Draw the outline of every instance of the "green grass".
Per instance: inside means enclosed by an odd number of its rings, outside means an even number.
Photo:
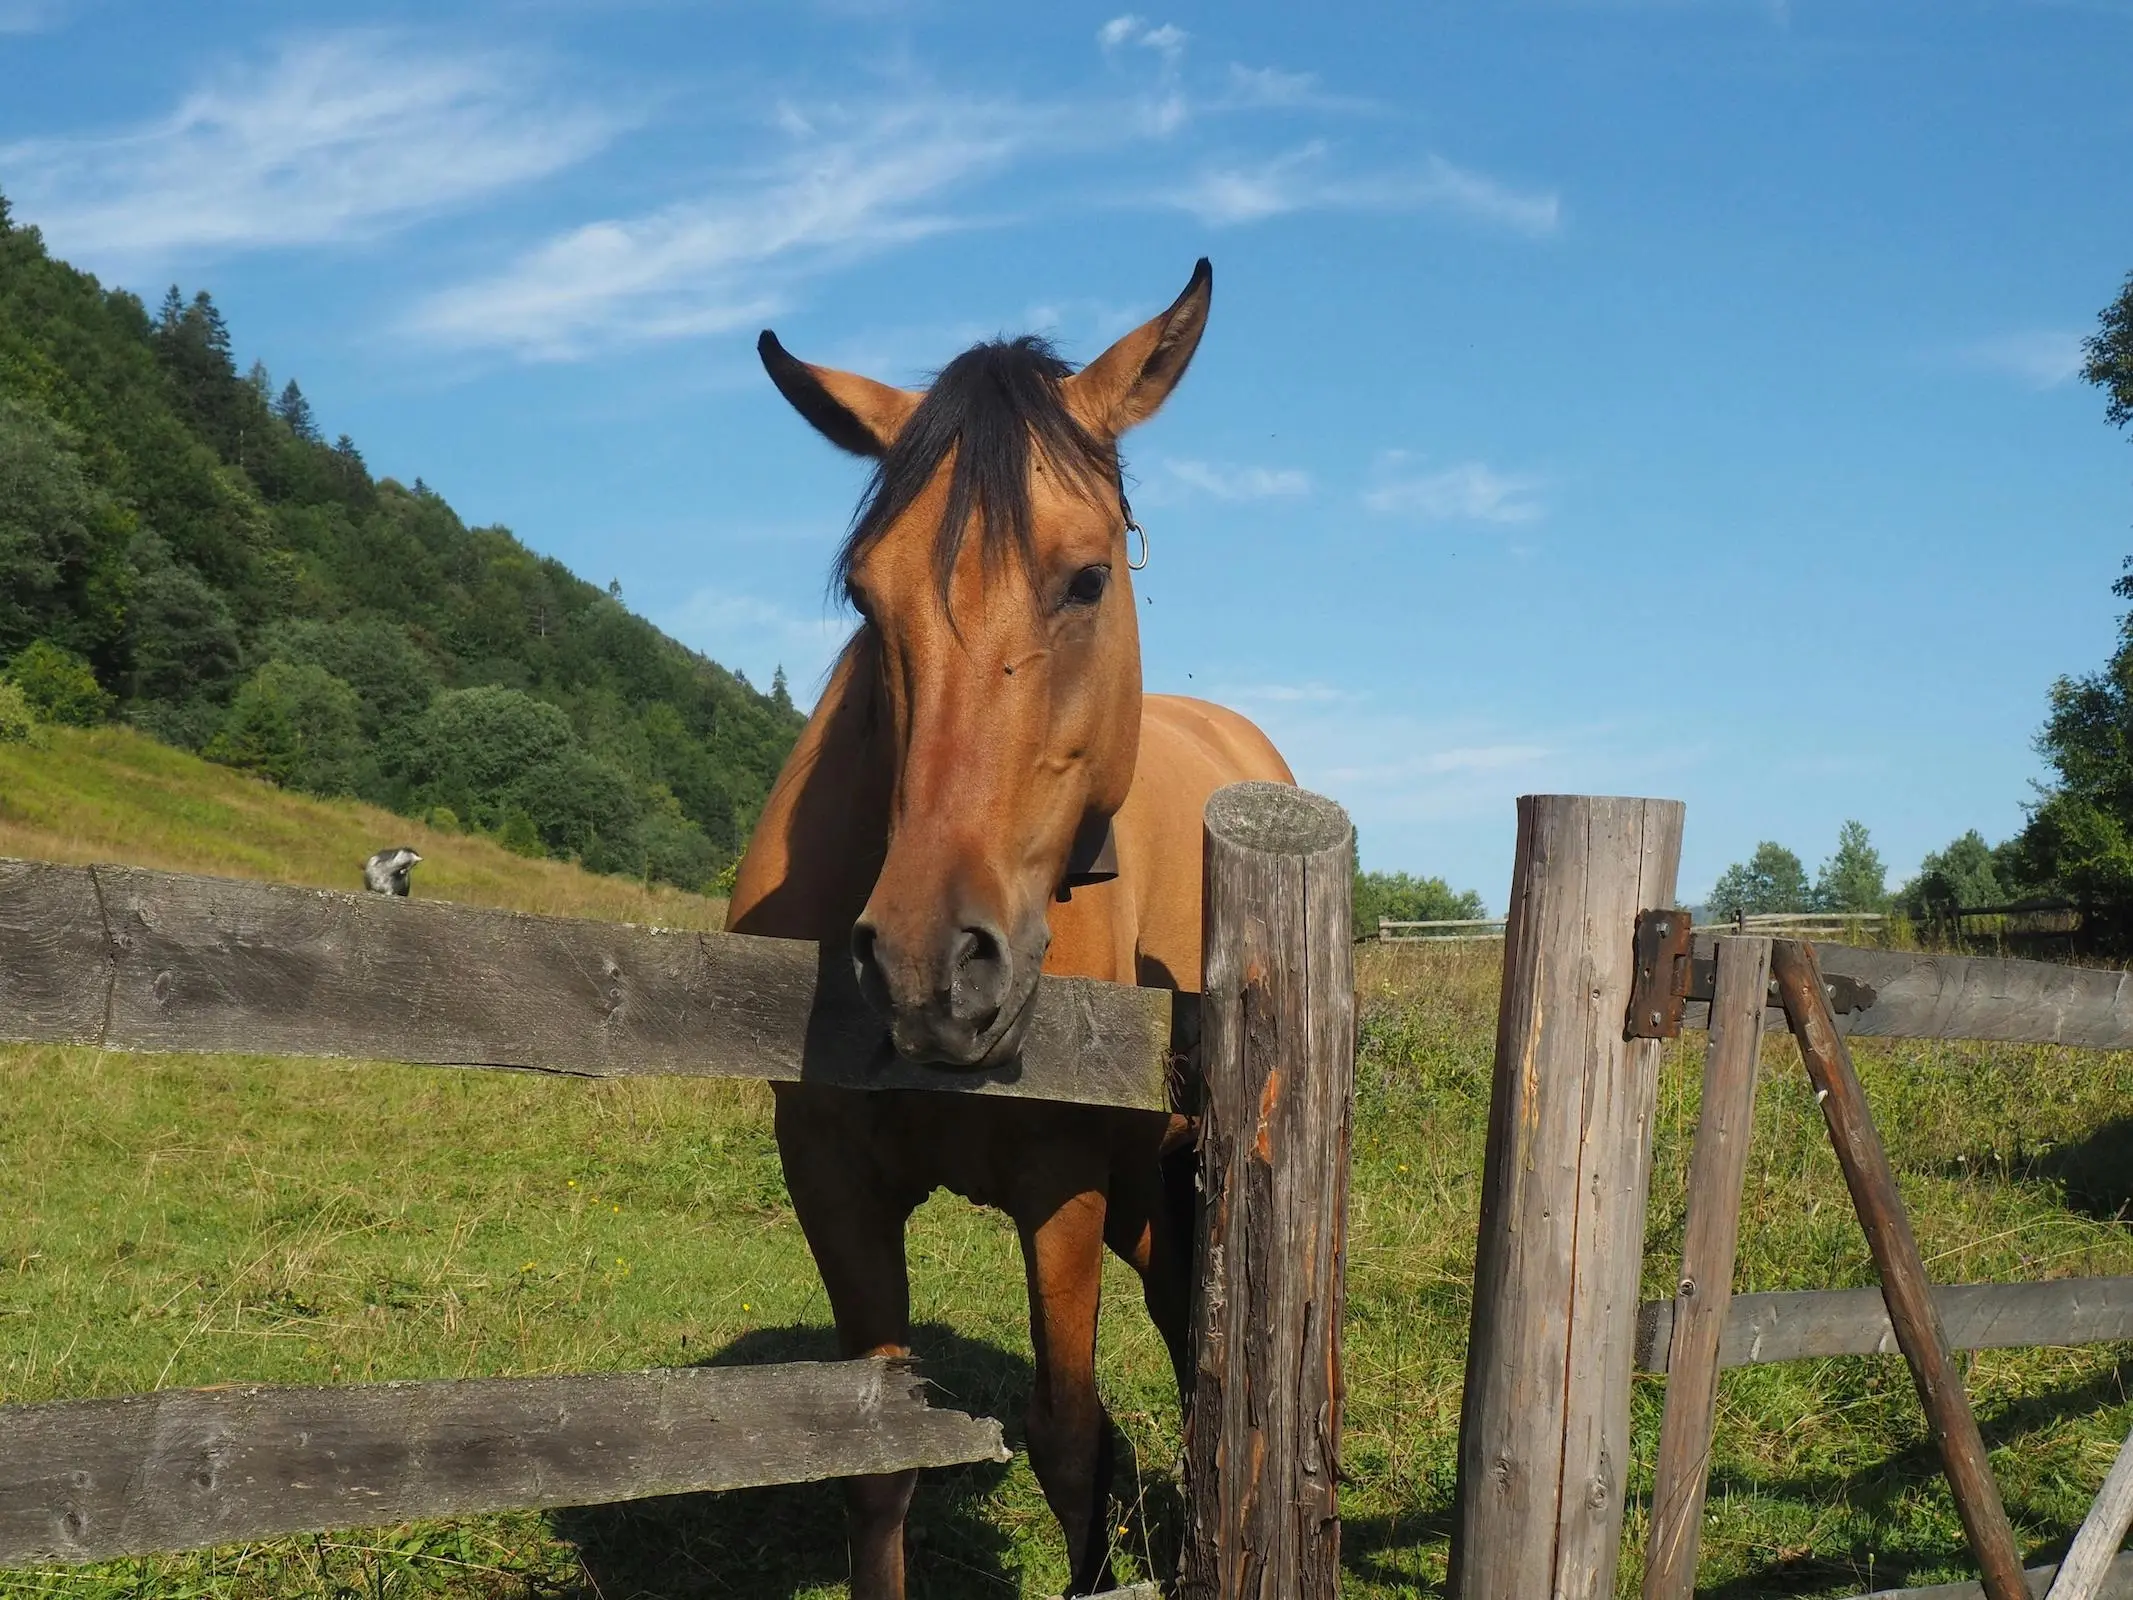
[[[372,806],[295,794],[116,726],[92,730],[40,727],[36,743],[0,744],[0,857],[72,862],[111,861],[181,871],[360,891],[362,861],[380,847],[410,843],[425,857],[414,878],[416,895],[544,914],[593,917],[696,928],[723,926],[724,901],[583,871],[566,862],[520,858],[484,837],[437,830]]]
[[[290,1382],[537,1373],[827,1355],[827,1309],[784,1195],[759,1086],[675,1081],[580,1082],[437,1069],[21,1049],[0,1054],[0,1400],[31,1401],[241,1379]],[[1378,1598],[1437,1593],[1444,1569],[1495,1002],[1495,949],[1365,952],[1350,1260],[1345,1593]],[[842,1593],[841,1510],[834,1485],[811,1485],[622,1507],[405,1526],[89,1567],[0,1574],[1,1595],[441,1600],[446,1597],[828,1596]],[[1866,1043],[1856,1053],[1934,1275],[1949,1281],[2133,1272],[2133,1058],[2047,1049]],[[1962,1537],[1900,1360],[1860,1358],[1745,1369],[1724,1376],[1702,1574],[1705,1594],[1833,1596],[1965,1575]],[[2025,1556],[2062,1550],[2133,1419],[2133,1348],[1980,1353],[1965,1364]],[[956,1401],[1004,1418],[1013,1444],[1030,1379],[1020,1267],[1004,1220],[939,1196],[914,1219],[910,1243],[920,1354]],[[1747,1186],[1741,1288],[1833,1287],[1871,1282],[1869,1260],[1795,1054],[1770,1041]],[[1021,1453],[1010,1464],[926,1473],[912,1520],[913,1594],[951,1598],[1055,1593],[1066,1575],[1055,1529]],[[1130,1451],[1119,1537],[1122,1575],[1166,1558],[1174,1523],[1177,1420],[1165,1363],[1126,1274],[1111,1271],[1101,1381]],[[1665,1295],[1675,1274],[1700,1043],[1689,1039],[1664,1058],[1645,1295]],[[1634,1594],[1663,1385],[1639,1380],[1632,1512],[1620,1590]],[[534,887],[589,915],[610,880]],[[315,868],[328,873],[362,832],[345,819]],[[522,868],[569,869],[505,858],[494,886],[508,893]],[[123,839],[89,831],[91,854],[124,858]]]

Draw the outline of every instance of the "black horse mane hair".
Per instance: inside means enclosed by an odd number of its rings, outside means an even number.
[[[882,455],[833,568],[832,586],[846,592],[856,562],[919,497],[952,451],[955,458],[944,512],[932,550],[935,581],[945,609],[954,573],[973,516],[981,527],[982,556],[989,572],[1012,557],[1034,576],[1036,561],[1030,490],[1031,444],[1067,484],[1095,498],[1118,488],[1120,468],[1116,448],[1083,427],[1068,410],[1059,385],[1075,370],[1042,337],[1026,336],[977,344],[944,366],[891,447]]]

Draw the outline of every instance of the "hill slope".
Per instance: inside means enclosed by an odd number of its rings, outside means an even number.
[[[106,709],[159,738],[312,793],[352,794],[411,816],[433,814],[596,869],[700,887],[736,854],[801,721],[779,682],[766,696],[497,527],[470,527],[433,491],[373,477],[347,434],[328,446],[297,383],[274,387],[260,363],[238,374],[227,329],[209,294],[169,292],[158,312],[49,256],[36,229],[15,223],[0,197],[0,662],[50,714],[95,721]]]
[[[0,743],[0,856],[64,862],[111,861],[165,869],[350,890],[361,888],[360,864],[371,852],[390,845],[412,844],[425,858],[415,870],[416,896],[529,912],[714,930],[723,926],[724,902],[666,887],[589,873],[569,863],[521,858],[490,840],[428,827],[359,802],[293,794],[121,727],[47,730],[37,745]]]

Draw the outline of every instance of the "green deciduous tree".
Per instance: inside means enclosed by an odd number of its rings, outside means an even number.
[[[1486,916],[1485,904],[1475,890],[1455,891],[1444,878],[1415,876],[1404,872],[1364,872],[1357,870],[1354,887],[1354,928],[1358,936],[1375,936],[1380,918],[1398,921],[1472,920]]]
[[[346,794],[354,789],[361,737],[356,693],[348,684],[315,664],[273,660],[249,677],[233,697],[226,720],[202,752],[210,759],[264,776],[281,786],[327,796]]]
[[[115,703],[114,697],[101,687],[89,662],[79,655],[47,640],[36,640],[21,650],[9,661],[5,671],[6,680],[16,686],[41,721],[72,726],[93,726],[108,719]]]
[[[1835,851],[1820,867],[1810,899],[1812,910],[1842,912],[1878,912],[1885,909],[1889,901],[1884,864],[1872,845],[1867,827],[1854,819],[1843,823]]]
[[[1977,830],[1971,829],[1942,849],[1925,856],[1918,873],[1900,889],[1896,902],[1905,913],[1920,920],[1942,918],[1959,909],[1984,908],[2003,903],[2008,898],[1994,851]]]
[[[2100,313],[2098,330],[2084,342],[2083,379],[2103,389],[2107,397],[2106,420],[2112,427],[2133,423],[2133,272],[2129,274],[2117,299]]]
[[[1773,841],[1761,841],[1747,862],[1731,865],[1721,875],[1707,902],[1713,915],[1729,917],[1739,911],[1748,915],[1809,910],[1810,890],[1802,862],[1794,852]]]
[[[125,558],[133,520],[102,490],[79,457],[77,436],[37,411],[0,394],[0,658],[10,655],[35,638],[48,638],[93,657],[105,657],[120,635],[132,571]]]
[[[2048,716],[2036,743],[2058,779],[2042,794],[2010,856],[2030,882],[2089,902],[2133,903],[2133,614],[2121,618],[2118,645],[2109,662],[2096,674],[2058,680],[2050,690]],[[2133,274],[2115,301],[2100,314],[2098,330],[2085,342],[2083,376],[2106,393],[2106,418],[2114,427],[2133,423]],[[2133,558],[2113,588],[2120,599],[2133,600]]]

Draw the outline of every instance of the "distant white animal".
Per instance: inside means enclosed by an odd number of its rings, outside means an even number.
[[[407,897],[411,891],[411,868],[424,858],[409,846],[387,848],[374,854],[365,862],[363,871],[366,888],[372,892]]]

